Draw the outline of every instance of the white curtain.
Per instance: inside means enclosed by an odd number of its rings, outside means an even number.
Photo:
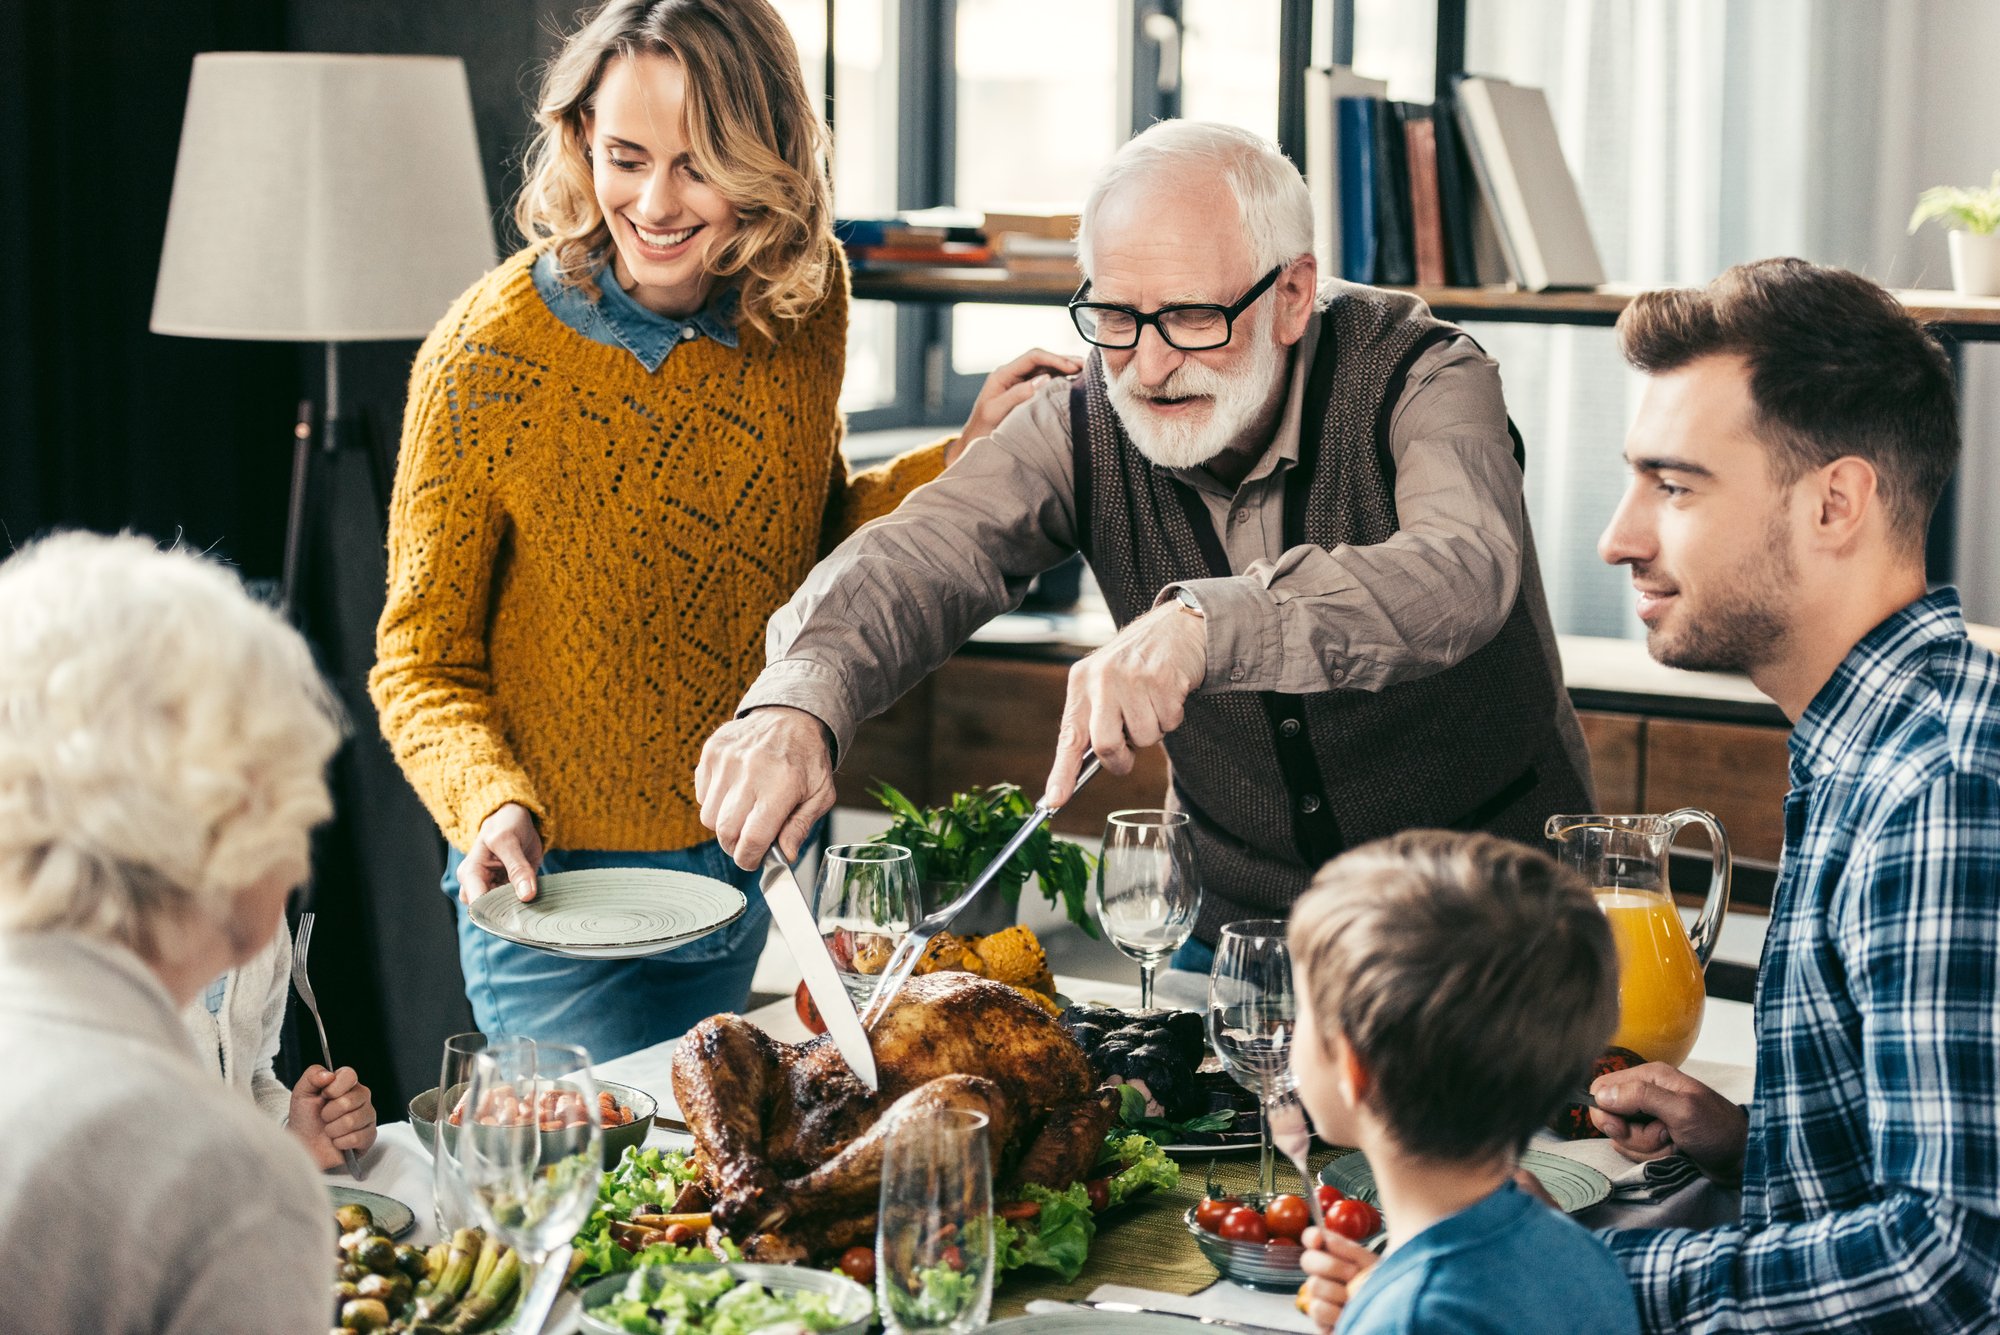
[[[1931,183],[1983,183],[2000,163],[2000,82],[1991,71],[1991,53],[2000,47],[2000,4],[1974,0],[1471,0],[1467,67],[1546,89],[1607,270],[1616,281],[1698,285],[1733,263],[1785,253],[1852,267],[1892,287],[1949,287],[1943,236],[1933,228],[1912,238],[1904,228],[1918,191]],[[1530,502],[1557,626],[1568,633],[1640,637],[1623,574],[1598,562],[1594,543],[1626,483],[1619,450],[1637,398],[1637,378],[1622,365],[1609,330],[1488,324],[1472,330],[1500,361],[1511,408],[1528,441]],[[1962,358],[1966,451],[1960,474],[1958,582],[1974,619],[2000,622],[2000,350],[1969,345]]]

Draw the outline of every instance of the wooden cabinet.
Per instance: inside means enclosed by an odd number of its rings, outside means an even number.
[[[1776,863],[1783,843],[1783,805],[1788,786],[1788,729],[1653,718],[1646,723],[1644,749],[1644,810],[1663,812],[1690,805],[1713,812],[1728,833],[1734,856]]]
[[[1642,751],[1645,720],[1637,715],[1606,713],[1579,713],[1579,719],[1592,764],[1594,786],[1599,810],[1607,815],[1642,812]]]

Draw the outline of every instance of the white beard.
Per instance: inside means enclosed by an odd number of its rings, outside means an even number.
[[[1253,329],[1238,325],[1237,337],[1248,335],[1254,348],[1249,364],[1238,372],[1222,373],[1197,360],[1187,360],[1158,386],[1147,388],[1138,379],[1135,357],[1107,379],[1107,392],[1117,416],[1140,453],[1162,467],[1181,469],[1200,466],[1224,452],[1270,408],[1287,369],[1286,351],[1260,320]],[[1178,398],[1205,395],[1211,400],[1205,418],[1160,418],[1147,405],[1149,400]]]

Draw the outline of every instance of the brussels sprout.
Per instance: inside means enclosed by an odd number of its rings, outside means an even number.
[[[412,1293],[413,1285],[408,1276],[398,1272],[389,1274],[369,1274],[357,1283],[357,1297],[378,1299],[392,1310],[398,1310],[407,1303]]]
[[[427,1254],[425,1248],[404,1244],[396,1247],[396,1264],[398,1269],[413,1280],[423,1280],[427,1271]]]
[[[335,1208],[334,1217],[338,1228],[343,1234],[358,1230],[373,1231],[374,1222],[370,1210],[364,1205],[356,1203],[348,1203]]]
[[[369,1270],[381,1274],[386,1274],[396,1269],[396,1255],[394,1243],[388,1238],[377,1235],[370,1237],[355,1248],[353,1254],[355,1262]]]
[[[386,1306],[379,1300],[365,1297],[349,1301],[343,1307],[341,1313],[341,1327],[350,1331],[375,1331],[383,1329],[389,1325],[390,1316]]]

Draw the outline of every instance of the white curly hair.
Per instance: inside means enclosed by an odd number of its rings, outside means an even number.
[[[178,958],[187,940],[229,928],[239,894],[280,874],[296,884],[309,873],[309,831],[332,813],[324,768],[341,741],[342,720],[304,641],[275,611],[254,601],[234,574],[213,560],[134,537],[69,533],[34,542],[0,566],[0,931],[70,930],[124,946],[150,960]]]
[[[1080,266],[1087,277],[1094,275],[1093,232],[1098,213],[1108,196],[1128,185],[1164,186],[1192,168],[1214,174],[1227,187],[1238,207],[1253,268],[1259,273],[1313,252],[1313,220],[1311,199],[1299,170],[1268,140],[1246,129],[1215,122],[1172,119],[1155,123],[1125,143],[1094,178],[1081,212],[1078,240]]]

